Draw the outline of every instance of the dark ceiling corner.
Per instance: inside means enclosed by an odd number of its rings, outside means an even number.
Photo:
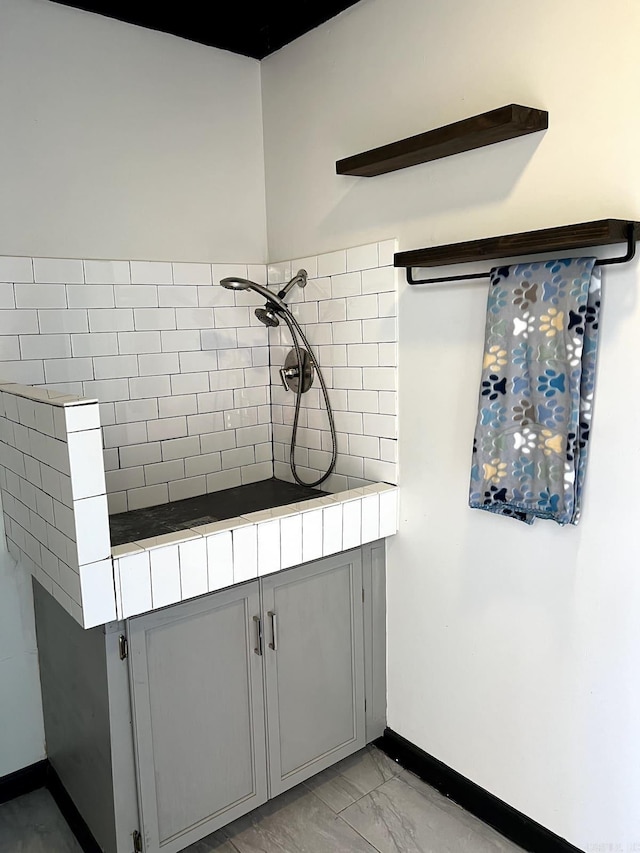
[[[158,3],[145,0],[52,0],[59,3],[151,29],[164,32],[207,45],[227,50],[257,59],[262,59],[355,4],[359,0],[298,0],[294,2],[275,2],[223,4],[205,3],[200,0],[183,0],[179,3]]]

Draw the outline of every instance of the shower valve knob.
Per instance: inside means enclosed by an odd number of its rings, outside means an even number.
[[[285,390],[289,390],[289,384],[288,380],[293,379],[297,379],[299,376],[299,371],[297,367],[284,367],[279,370],[282,383]]]
[[[310,388],[313,383],[314,375],[314,369],[309,354],[305,349],[301,348],[300,353],[302,361],[302,376],[299,368],[297,355],[294,349],[290,350],[285,360],[284,366],[279,371],[280,377],[284,388],[298,394],[298,389],[301,384],[301,393],[305,393]]]

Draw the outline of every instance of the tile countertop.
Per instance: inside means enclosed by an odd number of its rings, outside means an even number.
[[[345,550],[395,534],[398,528],[397,486],[378,483],[364,487],[273,508],[113,547],[111,551],[113,560],[117,615],[119,619],[133,616]]]

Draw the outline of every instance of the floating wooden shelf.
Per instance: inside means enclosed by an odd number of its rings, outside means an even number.
[[[488,259],[495,259],[566,250],[572,250],[627,242],[629,235],[629,226],[636,226],[636,234],[640,233],[640,223],[618,219],[606,219],[471,241],[395,253],[393,264],[397,267],[430,267],[471,262]]]
[[[549,112],[516,104],[512,104],[500,108],[337,161],[336,174],[369,177],[382,174],[547,129]]]

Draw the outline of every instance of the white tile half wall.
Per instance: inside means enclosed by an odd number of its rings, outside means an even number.
[[[266,329],[255,317],[252,309],[264,301],[252,293],[227,290],[218,285],[223,276],[235,275],[266,283],[265,265],[143,262],[0,257],[0,380],[40,386],[99,400],[110,513],[163,503],[268,478],[273,475],[268,336]]]
[[[310,278],[305,289],[294,287],[287,300],[317,356],[328,387],[338,437],[338,457],[335,472],[321,488],[339,491],[373,481],[398,484],[397,457],[397,273],[392,264],[397,241],[387,241],[270,265],[268,271],[269,284],[275,286],[289,279],[300,267],[307,270]],[[331,436],[319,382],[316,378],[312,387],[302,398],[296,456],[299,474],[308,481],[318,478],[328,467],[331,456]],[[281,385],[279,371],[292,344],[288,328],[283,324],[270,330],[272,377],[271,391],[275,473],[278,478],[290,480],[289,454],[295,397]]]
[[[0,387],[0,488],[8,549],[14,559],[26,566],[31,573],[82,626],[91,627],[117,618],[114,585],[98,403],[47,390],[3,383]]]
[[[395,534],[397,530],[397,487],[381,483],[159,536],[111,548],[99,418],[98,403],[45,389],[4,383],[0,387],[0,488],[8,549],[15,560],[22,563],[35,578],[85,628],[142,613]]]

